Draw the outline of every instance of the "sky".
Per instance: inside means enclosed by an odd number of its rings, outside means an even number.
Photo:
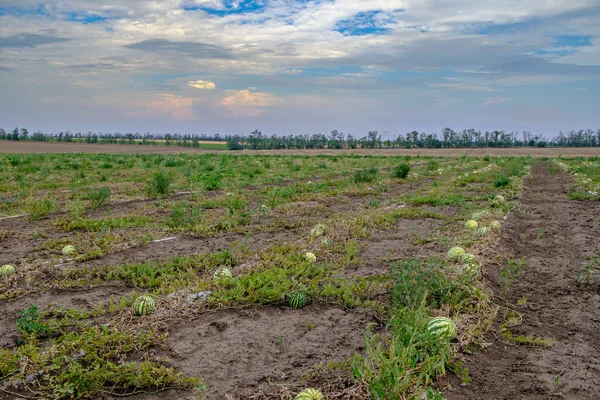
[[[560,130],[600,128],[600,0],[309,0],[162,0],[66,0],[60,1],[0,0],[0,127],[11,129],[16,126],[47,132],[69,131],[234,134],[259,130],[269,135],[326,133],[334,129],[358,136],[374,129],[391,137],[410,131],[440,132],[443,128],[523,130],[552,135]]]

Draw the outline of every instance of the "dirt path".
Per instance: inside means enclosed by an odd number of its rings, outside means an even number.
[[[517,278],[505,294],[498,282],[500,268],[505,262],[487,267],[486,276],[493,291],[504,299],[523,316],[522,324],[511,329],[514,334],[534,335],[557,340],[550,348],[519,347],[504,343],[494,336],[486,338],[491,346],[474,354],[465,363],[471,374],[470,386],[461,386],[455,378],[450,378],[453,387],[444,395],[449,399],[600,399],[600,285],[597,280],[590,286],[580,284],[577,279],[586,257],[600,254],[600,202],[584,202],[568,200],[566,193],[570,181],[568,176],[562,173],[550,175],[545,163],[541,162],[532,167],[532,177],[527,181],[521,200],[521,209],[510,214],[498,247],[498,253],[515,259],[525,258],[527,262],[524,274]],[[505,314],[504,308],[498,314],[496,332]],[[517,298],[526,300],[525,306],[516,306]]]
[[[0,141],[0,153],[98,153],[121,154],[153,153],[162,154],[186,153],[201,154],[213,153],[226,154],[244,154],[317,155],[321,154],[332,155],[352,154],[361,155],[392,156],[408,155],[460,157],[466,154],[471,157],[492,156],[524,156],[531,155],[535,157],[555,157],[560,155],[568,157],[583,156],[600,156],[600,147],[590,148],[582,147],[574,148],[468,148],[426,149],[318,149],[292,150],[245,150],[241,151],[211,150],[178,146],[140,145],[98,144],[51,142],[36,142]]]

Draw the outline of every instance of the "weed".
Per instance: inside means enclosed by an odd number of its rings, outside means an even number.
[[[166,195],[170,192],[170,187],[173,181],[173,177],[168,173],[162,170],[159,170],[152,175],[150,179],[147,183],[146,190],[146,194],[151,197],[162,196]]]
[[[494,187],[498,188],[507,186],[510,182],[509,177],[505,176],[500,176],[502,177],[498,177],[494,182]]]
[[[353,177],[353,181],[356,183],[369,183],[374,182],[378,175],[378,169],[376,168],[367,168],[369,169],[364,169],[356,171]]]
[[[398,178],[405,179],[408,175],[411,169],[410,165],[407,163],[401,163],[394,168],[393,177]]]
[[[56,211],[57,209],[55,200],[47,198],[42,199],[30,201],[26,209],[28,213],[30,218],[34,220],[40,220],[48,216],[52,212]]]
[[[39,311],[37,305],[31,304],[29,308],[21,311],[19,319],[17,321],[17,327],[23,334],[31,336],[35,338],[42,338],[47,336],[50,332],[48,326],[40,321]]]
[[[102,187],[104,188],[88,189],[85,194],[85,199],[89,201],[91,209],[96,209],[101,207],[106,204],[112,193],[110,188],[106,187]]]
[[[500,268],[500,275],[498,280],[499,284],[503,285],[504,291],[506,292],[509,290],[510,286],[514,280],[522,275],[527,267],[527,263],[525,258],[514,260],[516,259],[508,259],[505,265]]]

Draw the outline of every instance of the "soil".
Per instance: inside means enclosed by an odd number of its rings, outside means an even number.
[[[12,301],[6,300],[0,302],[0,348],[5,347],[13,347],[21,336],[17,328],[17,321],[20,315],[21,310],[28,308],[31,304],[37,305],[41,313],[52,306],[64,308],[73,308],[91,311],[95,305],[103,301],[107,301],[112,295],[116,298],[129,294],[133,290],[115,285],[111,285],[78,290],[72,289],[68,291],[51,291],[29,294]]]
[[[472,399],[600,399],[600,284],[597,279],[590,285],[581,284],[577,279],[587,257],[600,254],[600,202],[568,200],[566,192],[571,179],[564,174],[549,175],[546,165],[540,162],[532,168],[532,177],[527,180],[520,202],[520,210],[510,213],[496,251],[500,254],[498,265],[487,266],[486,277],[489,285],[496,294],[497,303],[502,306],[496,321],[496,333],[504,317],[507,303],[524,315],[522,324],[512,329],[514,334],[534,335],[557,340],[550,348],[537,348],[518,346],[508,343],[499,336],[490,335],[487,339],[491,346],[467,358],[465,365],[470,370],[471,382],[468,386],[461,386],[457,378],[448,377],[452,386],[444,395],[448,400]],[[515,280],[506,294],[498,283],[500,268],[505,257],[526,258],[527,266],[523,275]],[[527,298],[525,307],[516,306],[517,299]]]
[[[270,382],[288,381],[294,383],[304,374],[321,362],[344,361],[364,348],[364,331],[367,324],[372,322],[372,317],[358,311],[348,312],[338,308],[319,305],[312,305],[300,310],[277,307],[265,307],[255,310],[226,310],[203,316],[198,319],[170,329],[169,341],[173,365],[186,375],[206,377],[209,390],[208,399],[245,398],[269,386]]]
[[[0,141],[0,153],[100,153],[123,154],[150,153],[166,154],[183,153],[205,154],[211,153],[248,154],[261,154],[316,155],[320,154],[331,155],[349,154],[391,156],[410,155],[460,157],[465,154],[476,157],[489,156],[525,156],[530,155],[536,157],[555,157],[559,155],[568,157],[583,156],[600,156],[600,147],[591,148],[480,148],[466,149],[462,148],[450,149],[345,149],[341,150],[329,149],[294,150],[270,150],[254,151],[250,150],[238,151],[216,150],[196,149],[177,146],[127,145],[43,142]]]

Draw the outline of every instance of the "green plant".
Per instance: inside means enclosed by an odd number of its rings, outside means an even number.
[[[367,168],[369,169],[364,169],[356,171],[353,177],[353,181],[356,183],[370,183],[374,181],[377,177],[378,173],[378,169],[376,168]]]
[[[524,272],[527,266],[527,262],[525,258],[514,260],[516,259],[508,259],[505,265],[500,268],[499,278],[498,280],[499,284],[503,285],[505,292],[509,290],[510,286],[515,279],[521,276]]]
[[[31,336],[35,338],[42,338],[47,336],[50,332],[48,326],[42,322],[41,322],[38,308],[36,304],[31,304],[29,308],[21,311],[19,319],[17,321],[17,327],[23,334]]]
[[[507,186],[510,182],[509,177],[505,176],[500,176],[502,177],[498,177],[494,182],[494,187],[498,188]]]
[[[408,175],[411,169],[410,165],[407,163],[401,163],[394,168],[393,177],[398,178],[405,179]]]
[[[170,190],[170,187],[173,181],[173,177],[168,173],[162,170],[160,170],[152,174],[150,179],[147,183],[146,190],[146,194],[149,196],[163,196],[168,194]]]
[[[107,187],[102,187],[104,188],[88,189],[85,193],[85,199],[89,201],[91,209],[96,209],[101,207],[106,204],[112,193],[111,189]]]
[[[26,209],[28,213],[30,218],[34,220],[40,220],[44,218],[49,214],[57,210],[57,208],[55,200],[47,198],[44,198],[39,200],[31,200]]]

